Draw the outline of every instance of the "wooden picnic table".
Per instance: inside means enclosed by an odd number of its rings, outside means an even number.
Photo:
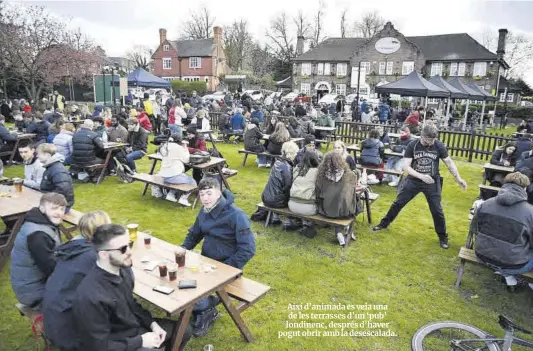
[[[483,184],[486,184],[487,178],[487,172],[491,172],[502,173],[506,174],[511,173],[515,171],[515,168],[511,166],[510,167],[504,166],[494,165],[490,163],[485,163],[483,167],[485,171],[484,174],[483,180]]]
[[[336,132],[336,128],[335,127],[319,126],[314,126],[315,131],[323,131],[327,133],[327,138],[326,153],[329,148],[330,144],[332,138],[335,139]]]
[[[385,156],[390,157],[394,157],[392,156],[398,157],[402,157],[403,159],[403,153],[401,153],[395,152],[390,149],[385,149]],[[361,150],[359,145],[357,144],[353,144],[355,145],[350,145],[346,147],[347,151],[352,151],[354,154],[354,158],[356,158],[356,156],[357,152]]]
[[[125,147],[129,146],[129,144],[128,143],[108,142],[104,144],[104,150],[106,154],[106,157],[104,161],[103,167],[99,176],[96,184],[98,184],[102,181],[108,166],[112,153],[112,151],[117,150],[121,150],[124,154],[125,157],[126,155]]]
[[[0,197],[0,216],[4,222],[14,222],[14,225],[10,228],[10,232],[6,242],[2,245],[0,245],[0,270],[2,269],[9,256],[14,244],[14,241],[24,221],[25,216],[27,212],[38,205],[42,196],[42,193],[36,190],[23,186],[23,189],[21,193],[16,193],[14,186],[9,187],[3,184],[0,188],[5,189],[10,188],[11,191],[8,197]]]
[[[8,161],[7,162],[6,166],[11,165],[18,149],[18,146],[21,140],[30,140],[36,137],[36,134],[30,133],[24,133],[16,132],[17,136],[17,140],[15,141],[13,149],[9,151],[0,152],[0,156],[5,156],[9,155],[10,156]]]
[[[222,171],[223,166],[226,162],[225,158],[211,157],[209,162],[198,164],[190,165],[192,164],[186,164],[186,166],[202,170],[204,173],[211,169],[215,169],[220,176],[223,182],[225,187],[229,190],[231,190],[230,186],[227,180]],[[154,173],[156,165],[158,161],[162,160],[162,156],[157,153],[148,155],[148,158],[153,161],[152,166],[149,173],[151,175]],[[143,196],[145,195],[149,184],[145,184],[143,192]]]
[[[176,281],[170,282],[168,277],[160,278],[158,267],[151,271],[144,270],[145,263],[140,262],[144,259],[148,259],[152,262],[175,262],[175,253],[176,246],[152,236],[150,247],[144,246],[144,233],[139,233],[137,241],[133,244],[132,253],[133,269],[135,277],[135,283],[134,294],[156,306],[166,312],[167,316],[178,320],[178,328],[175,329],[174,342],[172,350],[177,351],[182,341],[191,314],[196,303],[212,294],[216,293],[230,316],[243,336],[248,342],[252,342],[253,338],[240,313],[232,303],[225,287],[243,274],[241,270],[211,259],[192,251],[187,251],[185,267],[179,268]],[[197,288],[180,290],[177,287],[180,280],[197,280]],[[153,287],[160,285],[175,289],[171,294],[167,295],[154,291]]]
[[[218,153],[218,150],[216,146],[216,142],[215,139],[212,134],[213,132],[213,130],[197,130],[197,133],[206,134],[208,134],[209,138],[209,140],[211,143],[213,147],[213,149],[217,151]]]
[[[396,139],[400,138],[401,134],[399,133],[388,133],[389,138],[392,138]],[[421,137],[413,134],[411,134],[411,137],[417,139]]]
[[[298,138],[291,138],[291,142],[292,141],[296,143],[304,141],[304,138],[300,137],[296,137]],[[269,140],[270,136],[269,134],[263,134],[263,135],[262,139],[265,140]]]

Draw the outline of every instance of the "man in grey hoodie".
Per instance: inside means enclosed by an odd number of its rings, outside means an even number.
[[[25,141],[20,142],[18,148],[24,164],[24,185],[30,188],[34,189],[39,190],[43,176],[44,170],[45,170],[41,163],[37,157],[35,147],[30,141],[25,140]]]

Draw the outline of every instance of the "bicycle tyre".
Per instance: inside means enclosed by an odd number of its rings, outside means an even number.
[[[441,322],[436,322],[428,324],[424,326],[417,330],[413,336],[411,346],[413,351],[428,351],[424,349],[423,342],[425,337],[431,333],[445,328],[452,329],[456,329],[468,332],[480,338],[481,339],[490,337],[491,335],[481,330],[476,327],[466,324],[452,321],[445,321]],[[497,343],[493,342],[489,342],[487,345],[489,351],[501,351]],[[445,349],[449,351],[449,348]]]

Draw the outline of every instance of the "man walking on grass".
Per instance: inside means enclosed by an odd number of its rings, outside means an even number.
[[[408,175],[401,185],[396,199],[391,206],[388,212],[378,225],[373,228],[373,231],[379,231],[387,228],[394,220],[400,212],[418,193],[422,192],[425,196],[427,201],[433,218],[435,230],[439,238],[440,247],[444,249],[448,249],[448,235],[446,231],[446,224],[441,202],[442,183],[443,179],[440,175],[439,170],[439,162],[441,158],[459,185],[466,191],[467,183],[460,176],[457,168],[453,161],[449,156],[446,147],[441,141],[437,140],[438,132],[437,128],[432,124],[427,124],[423,127],[420,140],[412,141],[407,147],[405,151],[403,169]]]

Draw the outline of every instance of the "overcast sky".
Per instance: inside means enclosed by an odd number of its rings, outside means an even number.
[[[158,44],[158,28],[167,28],[169,39],[178,39],[180,23],[187,19],[191,10],[196,10],[202,5],[207,6],[215,17],[218,25],[225,25],[242,18],[248,20],[250,32],[260,41],[265,42],[265,34],[271,19],[284,10],[290,15],[294,15],[301,9],[311,17],[318,7],[318,0],[270,0],[266,1],[234,0],[175,1],[165,0],[67,1],[30,1],[10,0],[23,5],[39,5],[45,7],[52,13],[69,21],[71,27],[79,27],[103,47],[109,56],[122,56],[137,44],[145,45],[156,48]],[[533,1],[464,1],[448,0],[444,1],[376,0],[369,1],[325,0],[325,35],[331,37],[340,37],[339,19],[341,10],[345,7],[349,9],[349,18],[352,23],[368,11],[378,11],[385,20],[389,21],[406,36],[455,33],[466,32],[481,41],[481,33],[487,28],[492,29],[496,37],[498,28],[506,28],[533,38]],[[524,77],[529,83],[533,85],[533,66]]]

